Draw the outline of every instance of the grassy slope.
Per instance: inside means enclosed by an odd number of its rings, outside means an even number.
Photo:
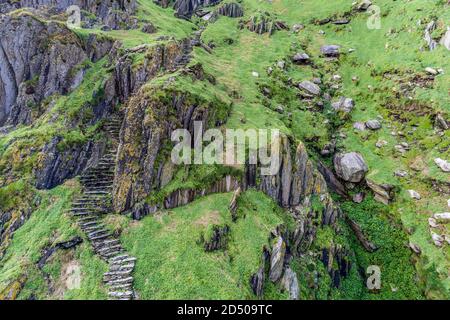
[[[441,47],[432,52],[419,49],[425,45],[422,39],[424,26],[433,17],[442,26],[449,18],[450,12],[443,10],[443,2],[425,1],[406,2],[376,1],[382,11],[381,30],[369,30],[366,26],[367,14],[361,13],[353,17],[349,25],[342,27],[330,24],[321,26],[310,24],[313,19],[321,19],[351,10],[351,1],[276,1],[272,4],[258,1],[245,1],[246,17],[251,16],[255,10],[263,8],[274,13],[289,24],[302,23],[307,27],[297,35],[278,31],[272,36],[254,34],[245,29],[238,31],[238,20],[222,17],[213,25],[208,26],[203,35],[204,42],[214,41],[217,46],[212,56],[199,49],[195,51],[197,60],[205,64],[207,70],[230,88],[240,92],[243,96],[235,101],[235,106],[227,127],[275,127],[291,133],[299,139],[308,139],[309,135],[323,137],[329,134],[326,128],[310,124],[323,122],[323,115],[298,110],[299,102],[292,101],[294,123],[290,129],[286,128],[283,117],[275,112],[262,106],[263,99],[257,83],[269,83],[266,73],[267,67],[282,59],[289,59],[292,49],[301,46],[312,56],[314,61],[322,70],[324,79],[329,79],[332,74],[341,74],[343,81],[342,89],[335,94],[353,97],[357,106],[352,114],[352,119],[341,130],[348,137],[338,142],[342,149],[362,152],[370,168],[369,178],[381,183],[391,183],[399,187],[401,196],[388,210],[393,220],[401,218],[406,228],[412,230],[411,241],[420,245],[426,259],[436,264],[426,263],[423,278],[435,277],[434,266],[440,273],[440,280],[445,285],[436,291],[430,288],[427,294],[432,297],[445,295],[450,289],[448,282],[448,248],[438,249],[431,242],[426,220],[431,213],[446,211],[446,199],[431,189],[424,179],[429,178],[449,182],[449,177],[438,170],[431,160],[438,154],[438,148],[445,148],[448,144],[448,131],[442,139],[433,134],[430,117],[418,117],[413,114],[407,116],[407,125],[403,127],[390,116],[389,112],[383,105],[392,100],[401,110],[409,99],[397,99],[395,95],[401,83],[384,79],[381,75],[385,72],[400,72],[402,82],[410,74],[424,74],[425,67],[443,68],[446,72],[436,78],[432,89],[417,89],[412,94],[413,100],[431,107],[436,111],[449,112],[448,90],[450,63],[447,50]],[[353,47],[356,51],[341,58],[339,65],[324,63],[319,56],[319,49],[322,44],[341,44],[344,52]],[[367,121],[381,114],[385,120],[384,128],[379,132],[362,135],[352,130],[352,121]],[[397,169],[407,168],[417,156],[423,157],[428,169],[401,182],[392,173]],[[295,80],[304,80],[320,75],[310,67],[293,68],[287,72]],[[403,158],[395,156],[393,145],[407,140],[413,149]],[[407,188],[414,188],[426,198],[413,205],[404,195]],[[395,128],[407,132],[416,125],[415,133],[402,140],[389,134]],[[378,138],[389,141],[389,146],[381,151],[374,147]],[[353,75],[360,78],[359,85],[352,82]],[[378,217],[373,216],[372,223],[382,223]],[[234,39],[230,46],[223,41],[228,38]],[[253,70],[261,76],[255,79],[252,75]],[[449,156],[448,151],[440,157],[445,158]],[[403,233],[397,224],[396,232]],[[399,251],[407,251],[403,244]],[[390,267],[394,271],[396,267],[394,262]],[[366,229],[369,233],[377,231]]]
[[[300,2],[291,0],[269,2],[245,0],[243,4],[248,18],[259,8],[273,12],[289,24],[302,23],[307,27],[298,34],[283,32],[262,36],[237,28],[238,20],[222,17],[214,24],[208,26],[203,35],[204,42],[214,41],[217,46],[212,55],[196,47],[193,58],[219,79],[214,94],[226,96],[236,89],[242,97],[234,100],[233,112],[226,126],[232,128],[279,128],[301,140],[318,135],[324,142],[332,128],[313,124],[322,122],[329,115],[307,112],[290,96],[284,98],[293,114],[294,123],[288,126],[283,116],[264,106],[264,100],[258,86],[270,82],[265,69],[280,59],[286,59],[302,45],[321,69],[342,75],[344,84],[341,93],[355,99],[357,106],[352,115],[353,121],[364,121],[381,114],[393,128],[399,126],[390,116],[383,103],[394,96],[393,87],[398,87],[398,83],[381,77],[381,73],[395,69],[405,72],[421,73],[426,66],[442,67],[446,73],[437,77],[432,90],[417,90],[413,98],[437,109],[449,112],[448,89],[450,69],[448,52],[441,48],[433,52],[421,51],[424,17],[438,17],[440,22],[449,21],[449,11],[442,10],[443,2],[422,0],[413,2],[376,0],[383,13],[381,30],[367,30],[365,13],[354,17],[348,26],[338,27],[333,25],[315,26],[309,21],[348,11],[352,1],[305,0]],[[142,298],[214,298],[251,297],[248,286],[249,275],[257,269],[260,247],[267,241],[268,230],[281,221],[280,216],[267,211],[268,201],[259,195],[249,193],[249,201],[258,211],[246,207],[247,217],[232,225],[232,239],[227,253],[205,254],[195,242],[202,227],[191,223],[207,216],[213,210],[218,210],[220,223],[228,223],[227,205],[230,195],[217,195],[200,200],[186,208],[181,208],[157,218],[149,217],[125,232],[124,240],[138,258],[137,285]],[[449,290],[449,279],[445,280],[448,264],[448,249],[438,249],[431,244],[426,220],[431,213],[445,210],[446,200],[430,189],[424,178],[429,177],[446,182],[449,178],[434,167],[431,161],[448,139],[448,135],[440,140],[431,135],[432,127],[430,118],[410,115],[408,125],[417,124],[416,134],[405,139],[413,146],[405,158],[394,158],[392,148],[399,138],[390,136],[391,127],[361,138],[361,134],[353,132],[350,122],[342,128],[348,138],[339,142],[342,148],[361,151],[371,167],[370,177],[377,181],[393,183],[403,190],[397,202],[387,209],[387,216],[392,215],[392,223],[372,213],[369,217],[353,206],[344,207],[362,226],[373,240],[388,234],[370,226],[382,225],[384,230],[393,230],[399,234],[390,238],[404,262],[408,257],[404,235],[397,224],[399,217],[412,233],[410,240],[420,245],[425,255],[418,266],[426,280],[429,297],[442,297],[442,291]],[[59,198],[48,207],[40,207],[22,229],[17,232],[6,258],[0,262],[0,286],[20,275],[20,268],[29,271],[31,281],[26,284],[22,298],[37,292],[44,295],[42,274],[29,262],[35,262],[43,246],[47,245],[55,229],[59,240],[65,240],[76,232],[61,211],[70,201],[68,189],[59,188],[43,196]],[[123,41],[126,47],[153,42],[160,34],[183,38],[191,33],[194,24],[173,17],[173,10],[157,7],[151,0],[138,0],[142,7],[139,16],[151,20],[159,29],[158,34],[148,35],[137,30],[100,32]],[[50,116],[44,116],[34,127],[23,127],[0,139],[0,167],[15,159],[29,146],[40,144],[57,132],[58,126],[46,124]],[[85,275],[81,289],[67,293],[66,298],[102,298],[105,294],[97,289],[103,264],[93,257],[87,245],[77,248],[75,255],[81,262]],[[72,94],[57,100],[55,113],[75,116],[107,72],[100,62],[92,66],[83,85]],[[320,46],[326,43],[336,43],[357,51],[341,59],[340,65],[324,64],[318,56]],[[397,280],[394,271],[398,266],[394,258],[373,256],[359,252],[362,265],[373,261],[387,264],[389,281],[394,284],[411,278],[414,273],[410,269]],[[418,156],[422,156],[429,169],[400,182],[391,173],[399,167],[405,168]],[[291,67],[287,74],[295,80],[311,79],[316,76],[331,77],[310,67]],[[406,188],[414,188],[422,194],[423,200],[413,204],[404,194]],[[27,162],[16,166],[17,171],[29,174],[36,159],[26,158]],[[387,298],[404,298],[407,286],[390,295],[387,290],[382,295]],[[387,139],[390,147],[381,151],[373,145],[380,138]],[[49,271],[57,276],[60,266],[57,258],[49,267]],[[67,138],[76,141],[84,138],[76,132]],[[355,284],[348,282],[348,291],[359,291]],[[358,86],[350,79],[356,75],[361,79]],[[230,46],[223,41],[228,37],[235,42]],[[269,295],[277,296],[276,290],[268,289]],[[229,280],[224,285],[221,281],[224,274]],[[252,76],[252,71],[259,72],[259,79]],[[164,267],[155,263],[164,260]],[[77,30],[83,36],[86,30]],[[210,268],[204,269],[200,261]],[[423,23],[417,28],[419,18]],[[408,297],[418,297],[414,292]]]
[[[8,248],[5,256],[0,263],[0,293],[11,284],[11,282],[23,275],[27,277],[23,290],[18,298],[26,299],[33,295],[39,299],[51,299],[44,278],[44,274],[36,266],[44,248],[56,243],[66,241],[82,233],[74,225],[73,221],[63,213],[69,208],[72,197],[79,187],[71,181],[50,191],[39,191],[40,204],[37,210],[33,212],[29,220],[15,233],[11,244]],[[99,299],[107,297],[101,287],[102,275],[106,266],[100,259],[93,255],[90,247],[85,238],[85,243],[77,247],[74,256],[81,266],[81,288],[65,291],[65,299]],[[46,270],[57,269],[51,272],[56,279],[62,276],[60,268],[56,265],[57,261],[46,266]]]
[[[255,191],[249,191],[244,196],[239,220],[234,224],[231,220],[231,215],[227,208],[233,194],[222,194],[207,196],[187,206],[167,212],[162,212],[153,217],[146,217],[142,222],[133,222],[123,237],[126,248],[138,259],[135,273],[136,287],[142,299],[244,299],[254,297],[250,290],[249,283],[250,276],[258,270],[263,246],[268,244],[269,232],[286,220],[285,214],[267,197]],[[207,234],[214,224],[222,226],[226,224],[231,228],[228,247],[225,251],[206,253],[199,241],[202,233]]]

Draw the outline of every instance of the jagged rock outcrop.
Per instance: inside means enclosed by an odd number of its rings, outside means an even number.
[[[214,226],[213,229],[211,237],[208,239],[203,239],[204,244],[204,248],[206,252],[210,252],[219,250],[226,249],[226,248],[228,241],[228,235],[230,231],[230,227],[226,225],[221,227],[219,226]]]
[[[97,23],[101,23],[105,24],[112,29],[128,29],[136,27],[137,19],[133,15],[137,8],[137,4],[136,0],[115,0],[107,1],[85,0],[18,0],[7,0],[0,4],[0,15],[21,8],[27,8],[44,9],[55,14],[66,12],[66,9],[73,5],[78,6],[80,9],[95,15],[97,19]]]
[[[232,2],[234,3],[227,3],[223,5],[217,9],[217,13],[220,15],[227,16],[233,18],[241,17],[245,14],[241,6],[237,3]]]
[[[116,174],[114,194],[114,204],[116,210],[122,212],[128,210],[161,185],[161,173],[169,154],[164,152],[171,144],[169,139],[172,131],[178,128],[188,129],[193,137],[193,121],[201,121],[206,129],[210,123],[217,124],[226,120],[219,117],[218,109],[226,109],[230,107],[219,101],[210,102],[190,93],[167,88],[163,90],[156,88],[144,88],[138,94],[131,99],[126,112],[124,126],[121,133],[121,142],[118,155],[119,159]]]
[[[271,262],[270,266],[269,279],[273,282],[277,282],[281,277],[283,273],[284,263],[286,251],[286,244],[281,236],[279,236],[276,240],[272,250],[270,263]]]
[[[289,28],[285,22],[277,20],[277,18],[267,12],[259,12],[251,17],[250,20],[245,23],[246,27],[251,31],[260,34],[268,33],[271,35],[278,30],[288,30]]]
[[[79,144],[68,147],[66,150],[60,150],[58,146],[62,139],[61,137],[57,136],[44,146],[42,152],[41,150],[42,159],[38,167],[35,168],[34,173],[36,180],[36,187],[40,189],[50,189],[60,184],[64,181],[80,174],[84,171],[85,168],[95,164],[103,153],[105,149],[105,143],[90,141],[84,144]]]
[[[27,13],[3,15],[0,20],[0,125],[5,124],[15,125],[20,123],[29,124],[32,120],[32,111],[34,107],[39,105],[42,100],[56,93],[67,94],[81,83],[85,70],[82,63],[89,58],[88,52],[84,49],[84,45],[74,33],[64,26],[55,22],[44,22]],[[105,52],[107,48],[96,53],[91,53],[92,57],[98,58],[98,55]]]
[[[286,268],[285,272],[281,281],[282,286],[289,294],[290,299],[293,300],[298,300],[299,296],[300,290],[298,282],[297,275],[289,266],[288,268]]]
[[[164,8],[169,7],[173,2],[173,7],[175,10],[175,15],[179,18],[186,19],[190,19],[195,12],[203,7],[215,5],[221,2],[221,0],[174,0],[176,1],[170,0],[155,0],[153,1]]]

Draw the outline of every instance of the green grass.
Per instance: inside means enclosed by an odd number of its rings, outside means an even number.
[[[47,299],[52,297],[48,295],[48,289],[42,273],[36,265],[41,256],[43,249],[55,243],[69,240],[80,234],[79,230],[74,226],[74,222],[64,212],[69,208],[73,194],[77,192],[77,187],[69,183],[51,190],[39,192],[40,202],[39,206],[21,228],[15,232],[12,241],[0,263],[0,292],[4,291],[12,282],[22,276],[27,278],[19,298],[26,299],[33,295],[39,298]],[[98,257],[94,256],[89,244],[85,242],[75,250],[75,259],[80,262],[82,275],[81,288],[76,290],[66,292],[66,299],[100,299],[106,297],[101,285],[103,272],[106,266]],[[61,275],[56,265],[51,264],[44,269],[57,277]]]
[[[131,223],[130,230],[126,230],[122,238],[126,247],[137,259],[135,275],[135,285],[142,299],[237,299],[254,298],[249,285],[250,277],[259,267],[263,246],[268,244],[268,238],[271,230],[284,222],[284,214],[270,199],[255,191],[249,191],[243,195],[238,221],[233,224],[228,207],[232,194],[220,194],[204,197],[187,206],[146,218],[140,222]],[[227,250],[209,253],[205,252],[202,245],[198,243],[201,233],[206,231],[211,225],[226,225],[232,229]]]

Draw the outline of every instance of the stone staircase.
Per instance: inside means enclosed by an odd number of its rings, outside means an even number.
[[[77,223],[86,235],[91,243],[96,254],[108,263],[110,269],[103,275],[103,280],[108,290],[109,299],[120,300],[131,300],[136,297],[133,288],[133,273],[136,259],[127,254],[122,246],[118,237],[111,233],[108,229],[102,222],[102,216],[111,211],[112,203],[112,192],[114,177],[114,173],[120,130],[122,119],[121,115],[115,115],[104,125],[104,129],[109,137],[110,145],[104,155],[100,160],[97,165],[86,170],[80,178],[83,188],[82,195],[73,202],[70,212],[77,219]]]

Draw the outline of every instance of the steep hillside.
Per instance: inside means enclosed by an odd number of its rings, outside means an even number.
[[[0,299],[450,299],[450,239],[448,223],[450,216],[450,4],[445,0],[388,1],[260,0],[178,0],[77,1],[0,1]],[[268,175],[261,174],[262,163],[251,163],[251,145],[242,164],[175,164],[170,157],[175,144],[170,140],[175,129],[185,129],[193,136],[200,121],[204,129],[230,130],[275,129],[281,131],[280,146],[280,169]],[[381,286],[375,289],[369,284],[372,267],[380,268]]]

